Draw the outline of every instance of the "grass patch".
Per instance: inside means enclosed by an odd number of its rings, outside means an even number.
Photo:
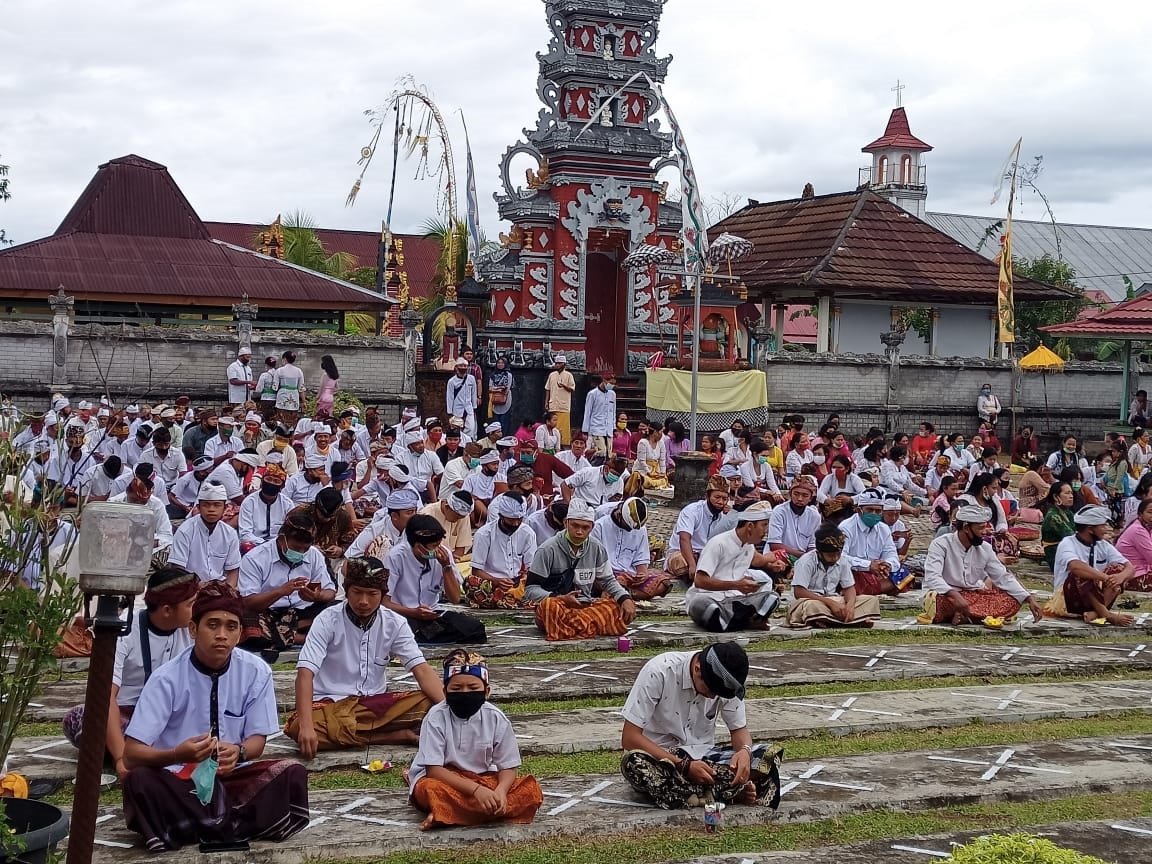
[[[16,737],[33,737],[48,736],[57,737],[62,735],[62,727],[60,721],[44,721],[42,722],[26,722],[18,725],[16,731]]]
[[[675,827],[631,831],[624,835],[601,835],[584,838],[565,837],[541,839],[521,844],[471,844],[443,850],[419,849],[368,859],[379,864],[598,864],[625,861],[631,864],[650,864],[708,856],[824,848],[844,844],[966,831],[1006,831],[1056,823],[1128,819],[1152,815],[1152,791],[1118,794],[1086,795],[1048,801],[986,804],[935,809],[912,813],[877,810],[831,819],[795,824],[781,822],[744,826],[729,826],[717,835],[705,835],[702,828]]]
[[[1018,684],[1039,684],[1072,683],[1083,680],[1097,681],[1131,681],[1152,679],[1152,670],[1085,672],[1056,672],[1039,675],[987,676],[967,676],[840,682],[774,687],[760,686],[748,687],[747,698],[790,698],[859,693],[882,692]],[[622,694],[614,696],[594,696],[555,700],[495,700],[506,713],[513,716],[561,713],[577,709],[621,707],[627,697]]]

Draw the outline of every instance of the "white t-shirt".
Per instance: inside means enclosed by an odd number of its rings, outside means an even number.
[[[244,364],[237,360],[227,366],[228,392],[228,400],[231,405],[241,404],[248,400],[252,391],[245,385],[235,385],[231,383],[232,379],[236,379],[246,382],[254,381],[254,374],[250,364]]]
[[[330,699],[337,701],[350,696],[369,696],[387,692],[387,668],[391,658],[398,658],[407,673],[425,661],[405,618],[382,606],[371,625],[364,629],[350,619],[345,601],[324,610],[314,619],[299,657],[298,668],[309,668],[314,674],[314,700]]]
[[[407,608],[416,608],[422,605],[434,609],[439,608],[445,578],[455,578],[445,576],[442,565],[434,558],[426,562],[418,561],[409,545],[404,541],[393,546],[384,560],[384,565],[389,575],[388,584],[390,598],[396,603]]]
[[[117,704],[123,706],[135,706],[148,676],[193,644],[188,627],[178,628],[165,636],[150,629],[147,623],[147,614],[134,613],[131,632],[118,638],[112,682],[118,687]],[[147,634],[151,658],[151,670],[146,677],[142,647],[142,636]]]
[[[619,478],[612,484],[605,482],[604,470],[600,467],[594,466],[576,472],[564,481],[573,491],[573,496],[595,506],[623,494],[623,478]]]
[[[745,577],[756,551],[755,546],[751,544],[744,544],[734,529],[718,535],[709,540],[700,554],[697,564],[697,571],[705,573],[714,580],[737,582]],[[702,595],[707,596],[726,597],[731,592],[721,591],[705,591],[692,585],[685,594],[689,605],[695,597]]]
[[[482,570],[492,577],[516,580],[529,568],[538,545],[536,536],[532,529],[523,524],[511,535],[506,535],[499,527],[497,523],[488,522],[478,530],[473,541],[472,568]]]
[[[851,567],[843,556],[832,567],[826,567],[820,560],[816,551],[812,550],[801,556],[795,563],[791,584],[793,588],[800,587],[818,595],[828,597],[837,596],[841,589],[854,588],[855,581]]]
[[[179,565],[196,574],[203,582],[223,580],[226,571],[239,568],[241,559],[238,534],[232,527],[221,521],[217,523],[210,534],[200,515],[185,520],[175,532],[169,556],[169,563]]]
[[[608,514],[597,519],[591,533],[591,537],[601,542],[608,554],[610,566],[614,572],[621,572],[631,575],[635,575],[639,566],[648,566],[652,560],[649,540],[646,529],[627,530],[619,527]]]
[[[433,705],[421,723],[419,749],[409,769],[409,787],[413,788],[426,774],[429,767],[454,767],[460,770],[478,774],[518,768],[522,761],[510,721],[502,711],[490,702],[485,702],[478,713],[467,720],[459,719],[444,702]]]
[[[322,590],[335,588],[323,555],[317,547],[313,546],[309,548],[302,563],[294,566],[283,561],[279,555],[277,539],[273,538],[248,552],[240,564],[238,591],[244,597],[261,594],[285,585],[291,580],[305,577],[309,583],[319,583]],[[281,609],[289,608],[306,609],[312,603],[301,598],[297,591],[276,600],[268,608]]]
[[[1109,541],[1101,540],[1090,546],[1084,544],[1073,534],[1060,541],[1055,555],[1053,571],[1053,591],[1059,591],[1067,579],[1069,564],[1074,561],[1080,561],[1099,571],[1112,564],[1128,564],[1127,560]]]

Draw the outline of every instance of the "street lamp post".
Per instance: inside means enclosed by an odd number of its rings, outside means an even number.
[[[146,506],[100,502],[87,505],[82,512],[78,549],[81,591],[85,594],[86,618],[95,631],[89,667],[67,859],[68,864],[87,864],[91,861],[99,798],[116,644],[119,636],[130,631],[132,619],[131,608],[125,623],[119,616],[120,601],[144,592],[154,542],[155,516]],[[90,605],[93,595],[97,601],[95,615],[91,614]]]

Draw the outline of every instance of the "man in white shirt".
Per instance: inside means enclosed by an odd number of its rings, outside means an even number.
[[[667,546],[665,569],[676,578],[686,580],[690,585],[697,566],[698,558],[704,547],[711,538],[734,527],[736,516],[727,509],[730,499],[727,482],[718,477],[711,477],[708,483],[705,500],[690,503],[682,509],[677,519]]]
[[[285,517],[296,505],[283,491],[286,478],[281,465],[266,465],[260,489],[247,495],[241,504],[239,512],[239,535],[242,554],[278,535]]]
[[[214,459],[241,451],[244,446],[241,437],[235,434],[235,419],[228,415],[219,417],[217,426],[218,434],[208,439],[204,445],[204,455]]]
[[[478,608],[519,608],[519,603],[507,593],[523,582],[538,546],[534,532],[525,524],[526,512],[524,501],[518,492],[507,492],[497,498],[492,508],[497,518],[482,526],[474,536],[471,572],[464,580],[464,593],[469,605]]]
[[[272,438],[256,445],[256,452],[267,459],[270,454],[275,453],[280,455],[286,475],[290,477],[299,472],[299,464],[295,450],[291,446],[291,433],[287,430],[279,426],[274,429]]]
[[[461,418],[464,422],[464,430],[470,437],[475,438],[477,431],[476,411],[479,404],[479,395],[475,376],[469,374],[467,361],[460,357],[455,363],[453,376],[448,379],[446,386],[446,410],[448,415]]]
[[[914,579],[899,560],[889,527],[883,521],[884,494],[880,490],[870,489],[856,497],[857,513],[839,525],[846,538],[844,554],[855,575],[857,595],[897,594],[907,589]]]
[[[188,628],[191,619],[193,603],[200,585],[196,575],[177,567],[169,566],[152,572],[148,579],[147,589],[143,597],[145,608],[135,614],[131,623],[132,630],[117,640],[105,742],[106,751],[122,784],[129,773],[124,758],[125,741],[124,733],[144,686],[154,671],[193,644]],[[78,748],[83,729],[84,705],[79,705],[68,711],[63,720],[64,736]]]
[[[688,614],[694,622],[710,632],[728,632],[750,628],[767,629],[767,619],[779,604],[779,595],[775,590],[772,578],[765,570],[783,571],[787,568],[776,557],[759,554],[757,550],[764,540],[770,512],[757,504],[738,514],[736,528],[713,537],[705,546],[698,561],[692,584],[686,596]]]
[[[201,486],[197,495],[198,515],[187,518],[175,532],[168,561],[196,574],[202,582],[223,580],[233,587],[237,584],[240,562],[239,539],[236,530],[222,521],[227,501],[226,491],[222,485],[205,481]]]
[[[398,454],[398,461],[407,467],[412,478],[410,482],[420,491],[425,502],[437,501],[437,484],[444,469],[435,453],[426,449],[426,443],[423,430],[418,429],[410,435],[405,449]]]
[[[344,578],[345,601],[322,611],[313,622],[298,660],[295,689],[296,710],[289,718],[284,732],[298,743],[303,757],[310,760],[321,750],[388,744],[417,744],[421,721],[433,704],[443,701],[443,684],[425,660],[404,618],[381,605],[386,584],[382,563],[375,559],[356,558],[348,561]],[[391,659],[397,659],[421,689],[388,693],[387,668]]]
[[[253,371],[250,365],[251,351],[247,346],[242,346],[237,353],[237,359],[227,367],[228,389],[228,401],[231,406],[241,405],[249,399],[252,392],[256,388],[256,384]]]
[[[303,644],[305,635],[315,617],[335,601],[336,591],[323,554],[314,544],[316,527],[313,517],[304,508],[287,513],[278,535],[255,548],[243,557],[240,567],[238,588],[249,614],[241,644],[247,650],[281,650]]]
[[[204,482],[215,467],[212,459],[202,456],[192,462],[192,470],[180,476],[174,485],[168,492],[168,512],[171,519],[185,519],[195,505],[199,491]]]
[[[187,469],[187,462],[183,454],[174,445],[171,432],[168,428],[161,426],[152,433],[151,445],[140,454],[139,462],[152,464],[161,478],[168,487],[172,487]]]
[[[470,493],[460,490],[445,498],[428,504],[421,508],[420,513],[431,516],[439,522],[446,532],[444,543],[456,559],[464,558],[470,553],[473,545],[473,536],[470,517],[476,505]]]
[[[629,498],[613,506],[605,505],[609,512],[597,518],[590,536],[600,542],[608,554],[610,566],[618,582],[627,589],[634,600],[648,600],[664,596],[671,590],[674,580],[671,575],[651,568],[651,553],[648,533],[645,527],[648,514],[647,503],[641,498]]]
[[[786,554],[793,563],[801,556],[814,549],[815,533],[822,521],[819,511],[810,504],[816,492],[815,483],[806,475],[802,475],[789,487],[789,504],[774,508],[769,521],[766,546],[767,550]]]
[[[85,432],[82,424],[70,421],[65,428],[63,448],[56,450],[51,457],[45,475],[46,487],[61,496],[60,503],[65,507],[76,507],[84,490],[85,478],[97,461],[85,446]]]
[[[473,441],[461,449],[459,455],[449,460],[444,466],[444,471],[441,476],[438,497],[442,500],[446,498],[453,492],[462,489],[464,481],[473,470],[479,466],[479,458],[482,452],[480,446]]]
[[[568,504],[562,500],[555,500],[546,507],[531,514],[525,520],[525,525],[532,530],[537,539],[537,547],[563,530],[568,508]]]
[[[461,486],[462,490],[471,494],[476,504],[476,512],[481,515],[478,521],[486,521],[488,505],[496,495],[495,488],[495,482],[499,469],[499,457],[495,450],[489,450],[478,457],[478,464],[476,469],[466,476]]]
[[[953,523],[953,532],[933,540],[926,555],[923,585],[926,591],[925,614],[933,623],[980,624],[988,617],[1005,619],[1015,616],[1022,604],[1026,602],[1036,621],[1043,619],[1043,609],[1034,597],[999,560],[991,543],[984,541],[991,515],[987,508],[967,503],[957,510]]]
[[[296,504],[310,504],[322,488],[328,483],[329,479],[325,472],[326,462],[323,456],[316,454],[312,454],[305,457],[303,471],[289,477],[286,482],[284,493]]]
[[[255,469],[262,466],[264,460],[253,450],[232,453],[210,473],[207,482],[217,482],[224,486],[230,502],[238,507],[242,502],[245,492],[245,483],[249,469]]]
[[[124,492],[111,496],[108,500],[112,503],[125,503],[147,507],[152,510],[155,520],[155,552],[169,547],[173,540],[173,530],[163,500],[154,494],[155,485],[157,478],[151,466],[145,463],[137,466],[137,470],[132,475]]]
[[[45,412],[41,414],[36,414],[29,418],[28,425],[12,438],[13,449],[30,451],[32,443],[38,440],[48,440],[45,421],[53,412]]]
[[[193,644],[154,672],[143,689],[125,735],[125,762],[129,770],[123,788],[126,827],[142,835],[145,846],[152,852],[174,849],[199,842],[204,851],[254,838],[271,841],[283,840],[306,827],[310,821],[306,768],[295,762],[258,762],[268,737],[281,730],[270,667],[258,657],[236,649],[244,613],[242,601],[232,586],[218,583],[204,586],[193,603],[191,633]],[[217,763],[209,804],[201,803],[191,772],[211,756]]]
[[[122,462],[119,456],[110,455],[101,463],[93,464],[82,482],[82,489],[85,500],[89,502],[96,502],[107,501],[113,494],[113,485],[123,477],[125,483],[130,479],[132,472]]]
[[[587,503],[594,508],[608,501],[619,499],[623,494],[624,485],[623,476],[627,466],[626,460],[621,457],[612,457],[605,460],[604,464],[599,467],[593,466],[576,472],[561,483],[561,493],[564,499],[570,502],[574,497]]]
[[[724,442],[726,453],[731,453],[738,449],[738,443],[742,438],[747,425],[744,420],[740,418],[735,418],[732,422],[729,428],[724,430],[719,433],[719,438]]]
[[[1109,532],[1110,511],[1106,506],[1083,506],[1074,516],[1076,532],[1060,541],[1056,553],[1053,570],[1054,595],[1044,610],[1058,616],[1081,616],[1090,623],[1106,622],[1119,626],[1129,626],[1134,622],[1131,616],[1113,611],[1112,606],[1123,592],[1125,582],[1133,576],[1133,565],[1105,538]]]
[[[780,795],[779,772],[781,749],[754,745],[747,726],[744,696],[749,664],[745,650],[734,642],[721,642],[697,652],[667,652],[650,659],[641,670],[624,706],[622,774],[635,790],[663,809],[677,809],[707,800],[778,807]],[[718,715],[730,732],[731,746],[725,749],[715,747]]]
[[[605,457],[610,453],[611,437],[617,415],[617,402],[614,390],[615,376],[610,373],[605,373],[596,387],[586,395],[585,408],[582,429],[589,438],[597,457]]]
[[[345,560],[360,557],[370,557],[383,561],[394,544],[402,542],[404,530],[410,518],[415,515],[421,504],[419,496],[411,489],[398,489],[390,494],[371,522],[365,526],[345,551]]]
[[[863,596],[856,595],[854,575],[848,563],[842,556],[845,539],[843,532],[836,526],[826,523],[817,530],[815,537],[815,549],[802,555],[795,564],[792,576],[792,596],[787,615],[789,625],[795,627],[829,627],[852,626],[870,628],[880,617],[879,598],[873,595]]]

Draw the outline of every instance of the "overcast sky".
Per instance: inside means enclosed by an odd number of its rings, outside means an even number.
[[[356,0],[249,2],[226,0],[6,0],[0,7],[0,161],[11,165],[11,201],[0,205],[0,224],[17,243],[51,234],[101,162],[132,152],[165,164],[204,220],[259,222],[302,209],[324,227],[378,228],[386,206],[391,154],[378,156],[355,208],[343,204],[371,131],[362,110],[384,103],[399,77],[410,72],[431,91],[450,125],[463,181],[462,108],[469,122],[485,231],[492,238],[500,229],[492,200],[500,156],[538,115],[536,54],[549,38],[541,0]],[[1082,2],[937,4],[779,3],[762,0],[669,0],[657,52],[675,55],[665,91],[685,130],[705,198],[727,194],[766,201],[798,196],[807,181],[821,194],[854,189],[863,145],[882,134],[900,77],[913,132],[936,148],[926,156],[930,210],[984,214],[1000,212],[988,204],[998,169],[1018,135],[1024,137],[1024,155],[1045,154],[1040,182],[1061,221],[1148,226],[1152,181],[1152,66],[1146,60],[1152,5],[1107,0],[1087,7]],[[435,185],[411,180],[416,163],[401,165],[394,228],[410,232],[435,213]],[[1039,201],[1025,194],[1023,217],[1043,218]]]

